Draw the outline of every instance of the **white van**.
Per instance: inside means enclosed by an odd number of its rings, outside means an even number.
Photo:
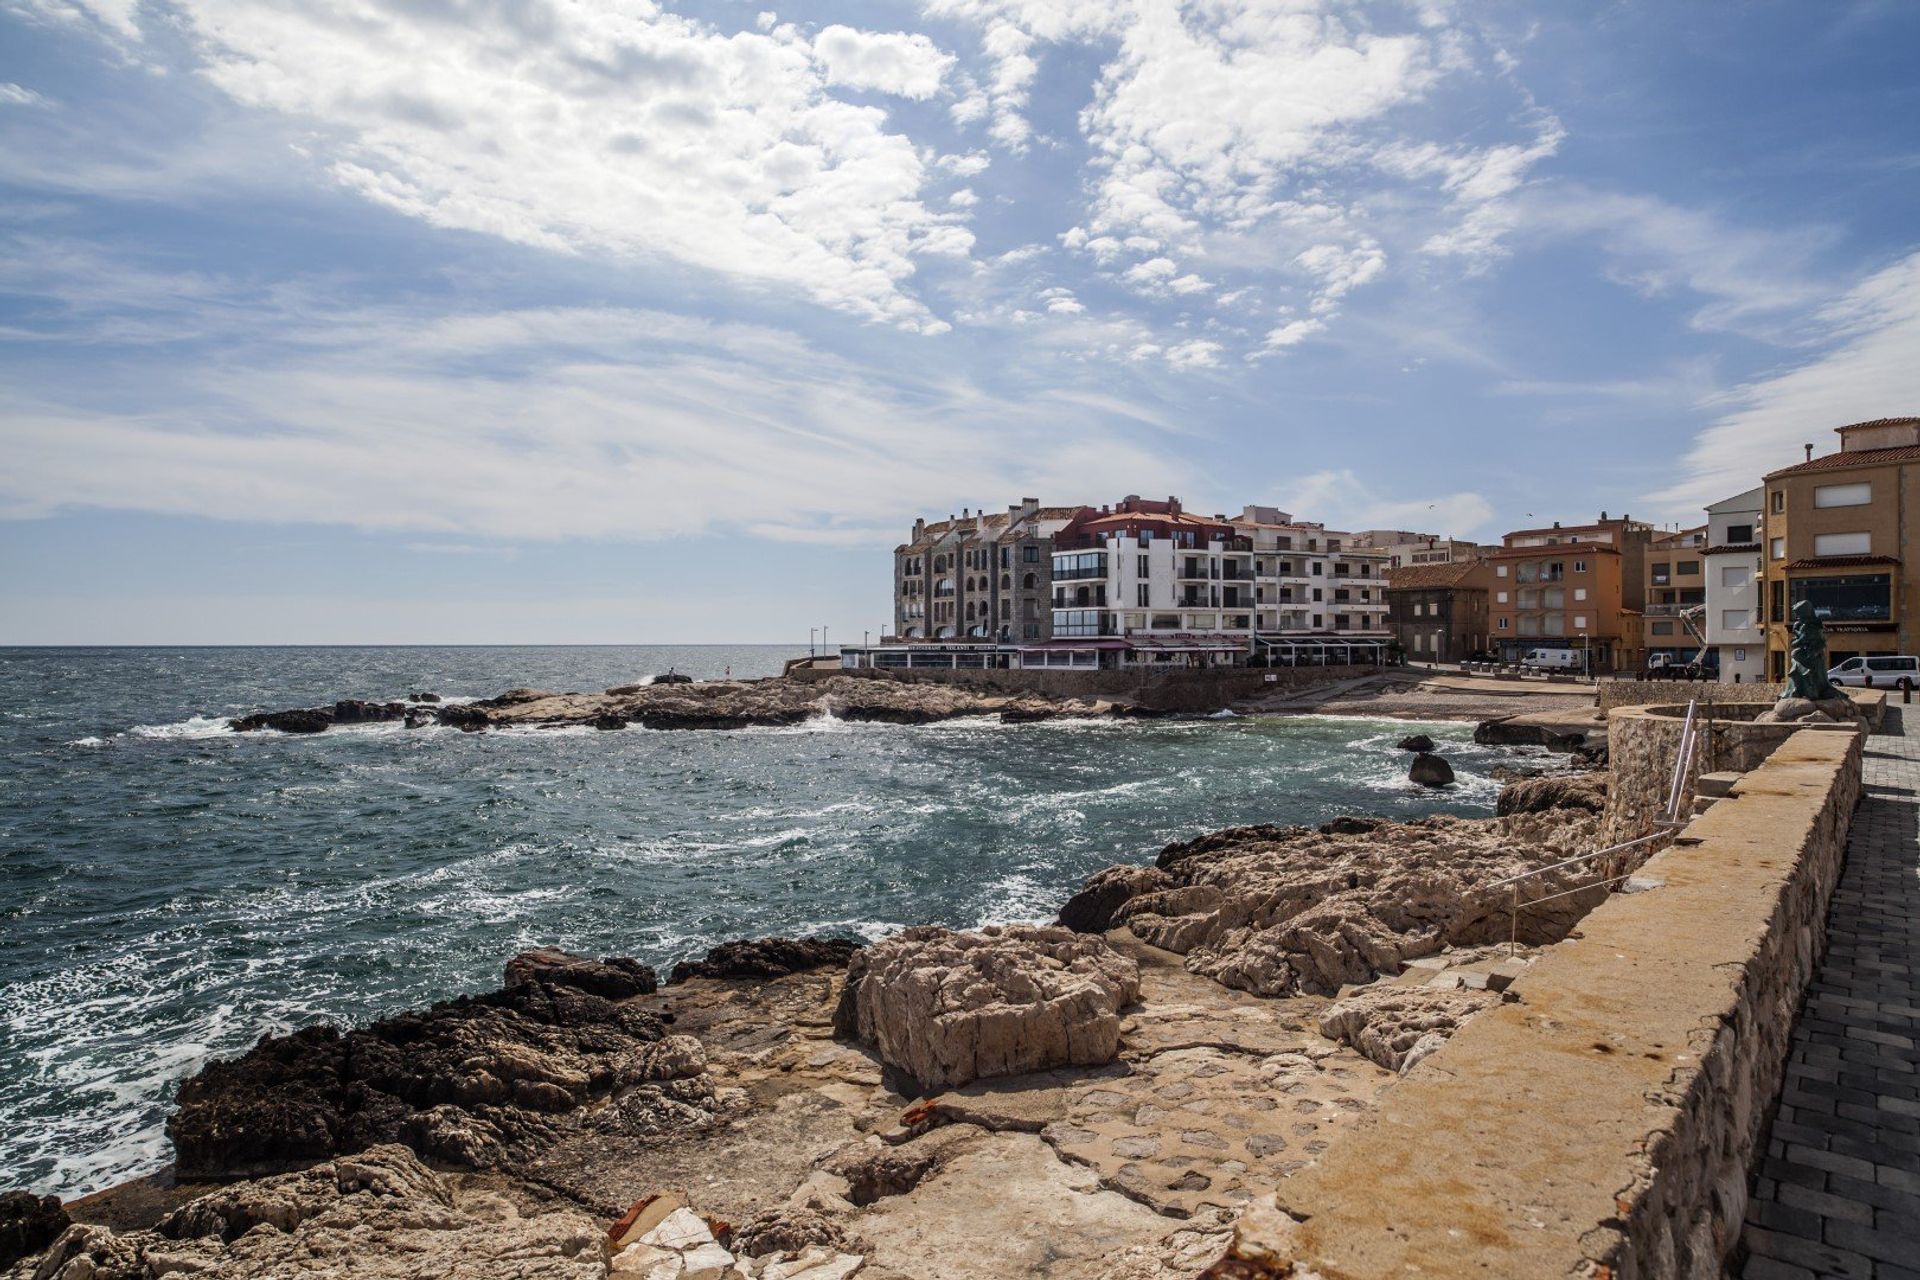
[[[1905,655],[1874,655],[1851,658],[1828,671],[1828,679],[1836,686],[1869,686],[1904,689],[1920,686],[1920,659]]]
[[[1528,670],[1578,670],[1584,667],[1582,650],[1560,648],[1556,649],[1531,649],[1522,657],[1520,665]]]

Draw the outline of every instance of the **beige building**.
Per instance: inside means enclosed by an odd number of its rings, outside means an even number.
[[[1405,567],[1470,562],[1479,559],[1487,549],[1474,542],[1402,530],[1364,530],[1354,535],[1357,545],[1386,552],[1388,572]]]
[[[965,511],[942,522],[916,521],[910,541],[895,548],[893,639],[913,641],[950,641],[1037,642],[1051,638],[1051,538],[1082,509],[1076,506],[1046,507],[1029,497],[999,513]]]
[[[1655,534],[1647,546],[1643,590],[1642,665],[1650,665],[1657,659],[1681,663],[1692,662],[1704,647],[1705,623],[1707,526],[1687,530]],[[1687,610],[1693,610],[1692,621],[1700,636],[1688,626]]]
[[[1299,520],[1276,507],[1249,505],[1231,523],[1253,549],[1255,627],[1263,634],[1329,634],[1377,639],[1388,635],[1386,586],[1389,552],[1361,543],[1357,535],[1328,529],[1322,524]]]
[[[1644,664],[1643,609],[1645,603],[1647,547],[1655,532],[1652,525],[1623,516],[1614,520],[1603,511],[1596,522],[1513,531],[1485,556],[1492,571],[1489,611],[1494,650],[1503,661],[1519,661],[1531,648],[1588,650],[1593,671],[1629,670]]]
[[[1904,562],[1920,554],[1920,416],[1874,420],[1837,428],[1840,451],[1809,459],[1766,475],[1762,534],[1765,559],[1764,607],[1768,675],[1782,680],[1788,668],[1790,609],[1799,600],[1811,601],[1824,626],[1831,665],[1862,654],[1920,654],[1920,595],[1902,573]],[[1917,503],[1911,511],[1905,504],[1910,494]]]

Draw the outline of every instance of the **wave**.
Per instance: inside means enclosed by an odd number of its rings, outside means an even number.
[[[210,717],[196,714],[183,721],[151,725],[135,725],[122,736],[142,739],[163,740],[192,740],[222,737],[230,733],[231,720],[227,717]]]

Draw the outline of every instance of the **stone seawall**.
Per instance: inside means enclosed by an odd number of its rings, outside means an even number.
[[[1740,1232],[1751,1164],[1782,1075],[1793,1018],[1824,942],[1824,920],[1860,787],[1861,738],[1851,733],[1801,731],[1794,735],[1638,873],[1659,887],[1609,899],[1513,985],[1508,1002],[1480,1016],[1407,1075],[1322,1161],[1281,1184],[1273,1202],[1257,1202],[1242,1224],[1234,1254],[1211,1275],[1609,1277],[1613,1280],[1719,1276]]]
[[[1771,703],[1778,700],[1785,686],[1777,682],[1738,683],[1653,681],[1605,681],[1598,686],[1597,705],[1604,712],[1622,706],[1672,703],[1678,701],[1683,705],[1689,698],[1697,698],[1703,702],[1732,703]]]
[[[936,683],[1007,694],[1032,693],[1064,698],[1111,698],[1152,710],[1203,712],[1217,711],[1231,702],[1268,692],[1304,687],[1367,675],[1381,669],[1373,666],[1323,666],[1299,668],[1226,668],[1215,670],[1172,670],[1141,673],[1119,670],[1005,670],[914,668],[862,668],[856,669],[794,668],[788,678],[810,682],[841,675],[913,683]]]

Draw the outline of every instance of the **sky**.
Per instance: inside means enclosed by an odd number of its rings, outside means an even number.
[[[878,636],[890,618],[891,553],[918,515],[1172,495],[1209,514],[1269,503],[1337,528],[1395,527],[1493,541],[1506,529],[1615,512],[1686,526],[1849,421],[1920,412],[1920,4],[1347,2],[1331,0],[854,0],[787,8],[632,0],[0,0],[0,643],[785,643]]]

